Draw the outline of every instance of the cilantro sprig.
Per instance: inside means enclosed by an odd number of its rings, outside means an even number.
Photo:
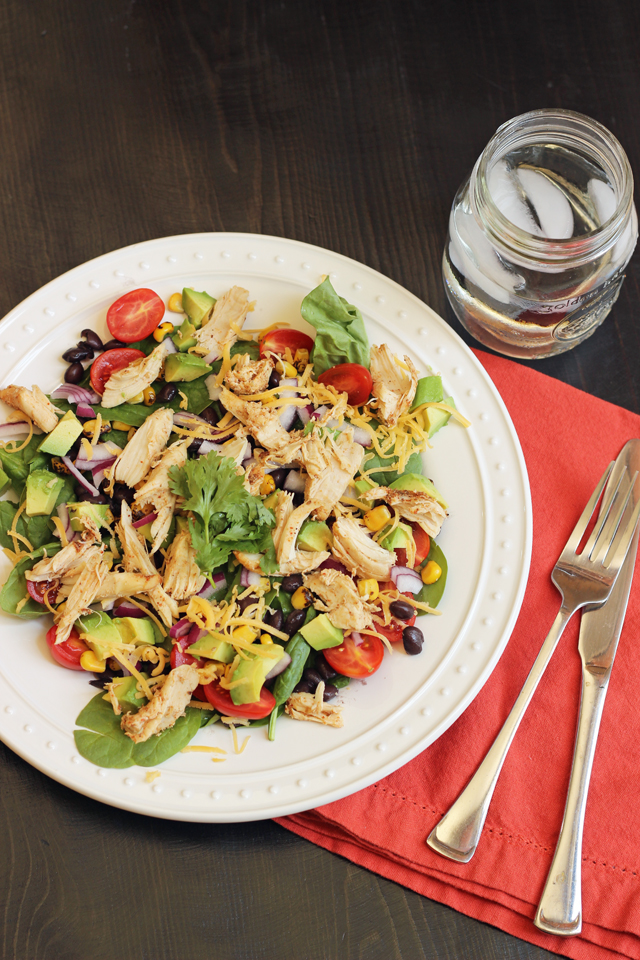
[[[188,461],[183,468],[174,467],[168,472],[171,491],[182,499],[181,507],[190,512],[189,527],[198,565],[201,571],[207,575],[224,564],[234,550],[252,553],[264,553],[261,566],[265,572],[272,572],[276,567],[271,530],[275,524],[274,513],[264,506],[260,498],[249,493],[243,485],[243,477],[238,475],[234,460],[212,453]]]

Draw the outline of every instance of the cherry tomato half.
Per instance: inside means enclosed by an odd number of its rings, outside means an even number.
[[[83,653],[89,649],[82,639],[81,640],[75,628],[73,628],[68,639],[56,645],[56,638],[57,628],[54,624],[49,630],[46,635],[46,641],[50,649],[53,659],[60,665],[69,669],[80,671],[84,669],[80,664],[80,659]]]
[[[58,591],[58,583],[55,581],[35,581],[27,580],[26,583],[28,592],[32,599],[39,603],[44,605],[45,601],[45,594],[50,605],[55,604]]]
[[[348,634],[341,645],[324,650],[324,656],[332,668],[342,675],[353,678],[361,678],[371,676],[381,665],[384,653],[384,647],[382,641],[375,636],[361,635],[361,642],[356,643],[352,634]]]
[[[107,382],[113,373],[126,367],[131,363],[145,356],[143,351],[132,348],[116,348],[100,354],[91,365],[90,376],[92,386],[96,393],[102,396]]]
[[[425,560],[430,550],[431,541],[429,535],[416,523],[412,523],[411,526],[416,548],[415,565],[413,566],[417,567]]]
[[[369,399],[372,388],[372,378],[370,372],[362,365],[355,363],[344,363],[330,368],[318,376],[318,381],[325,385],[333,386],[337,391],[347,393],[349,404],[353,406],[361,405]]]
[[[292,355],[294,357],[297,349],[305,349],[310,352],[313,347],[314,342],[311,337],[295,329],[283,329],[270,330],[259,342],[259,347],[260,357],[263,358],[269,353],[274,353],[280,356],[284,356],[286,348],[290,349]]]
[[[174,644],[170,656],[170,664],[172,669],[185,664],[194,664],[198,667],[202,667],[206,664],[202,659],[194,657],[187,652],[188,647],[194,642],[189,640],[189,635],[177,639],[179,640]],[[206,696],[204,687],[200,683],[194,690],[192,696],[196,699],[206,703]]]
[[[107,312],[107,325],[113,337],[124,342],[129,343],[143,339],[151,334],[161,322],[165,312],[165,306],[162,300],[154,291],[147,288],[139,288],[126,293],[115,301],[109,308]]]
[[[204,687],[207,699],[212,706],[224,716],[233,716],[251,719],[262,719],[271,713],[276,704],[275,697],[266,687],[262,687],[260,699],[256,702],[237,705],[233,703],[230,692],[222,688],[218,682],[214,681]]]

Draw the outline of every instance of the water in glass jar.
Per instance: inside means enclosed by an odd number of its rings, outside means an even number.
[[[563,352],[587,337],[604,320],[616,299],[624,275],[623,271],[636,243],[637,229],[635,210],[624,231],[611,247],[587,262],[569,267],[509,254],[492,243],[474,215],[468,183],[461,188],[453,204],[443,266],[445,282],[451,303],[464,326],[481,342],[511,356],[541,357]],[[604,169],[579,152],[559,144],[540,142],[522,145],[504,154],[487,171],[485,188],[503,217],[532,236],[547,241],[568,241],[590,236],[613,216],[620,200]]]

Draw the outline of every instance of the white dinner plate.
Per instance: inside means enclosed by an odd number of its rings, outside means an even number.
[[[49,618],[27,622],[1,614],[0,737],[14,751],[45,774],[79,792],[114,806],[158,817],[189,821],[244,821],[295,813],[333,801],[367,786],[405,764],[440,736],[472,701],[490,675],[510,636],[523,599],[531,552],[531,504],[526,469],[519,442],[507,410],[482,366],[450,327],[426,305],[390,279],[337,253],[291,240],[258,235],[217,233],[179,236],[144,242],[101,256],[50,282],[9,313],[0,326],[0,384],[38,385],[48,393],[62,381],[65,365],[60,355],[80,338],[81,329],[91,327],[107,339],[106,309],[122,292],[135,287],[151,287],[165,300],[188,285],[218,297],[235,283],[247,288],[258,305],[245,326],[262,327],[280,320],[312,333],[300,316],[301,299],[329,273],[338,293],[362,309],[371,343],[387,342],[395,352],[409,355],[423,375],[428,365],[442,375],[445,390],[473,425],[467,430],[452,422],[435,436],[425,456],[426,472],[449,502],[449,515],[438,540],[449,562],[449,576],[439,615],[419,619],[426,638],[422,655],[409,657],[399,644],[368,681],[353,681],[340,695],[345,723],[342,730],[283,718],[278,722],[275,743],[267,741],[266,727],[255,728],[243,754],[234,755],[231,732],[220,723],[201,729],[193,743],[226,748],[226,762],[213,763],[208,753],[178,754],[159,767],[160,776],[149,783],[146,768],[102,769],[79,757],[73,739],[74,720],[94,692],[85,674],[64,670],[52,662],[44,640]],[[2,557],[0,579],[3,583],[11,567]]]

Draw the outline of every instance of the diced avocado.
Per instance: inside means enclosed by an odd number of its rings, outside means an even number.
[[[313,649],[317,651],[333,647],[338,646],[343,642],[344,636],[343,631],[333,625],[325,614],[321,614],[300,628],[300,632],[304,638]]]
[[[83,637],[86,643],[99,659],[105,660],[113,654],[113,650],[122,647],[122,639],[119,631],[114,622],[105,612],[95,612],[79,618],[76,622],[78,631]]]
[[[412,410],[425,403],[430,402],[442,402],[444,397],[441,377],[435,375],[424,377],[419,379],[411,409]]]
[[[132,676],[114,678],[111,684],[111,689],[119,703],[123,713],[134,713],[147,703],[147,698],[137,690],[138,681],[136,677]],[[140,674],[146,678],[147,680],[147,674]]]
[[[402,549],[406,550],[412,539],[412,533],[411,529],[407,524],[399,523],[397,527],[386,537],[380,541],[380,545],[389,551]]]
[[[182,294],[182,301],[183,309],[191,323],[198,328],[209,319],[216,301],[215,299],[205,292],[198,292],[191,288],[184,288]]]
[[[193,656],[210,658],[224,663],[228,663],[232,662],[235,656],[235,651],[229,643],[207,634],[195,643],[189,646],[189,653]]]
[[[172,339],[179,352],[186,352],[191,346],[195,346],[197,341],[194,335],[196,328],[187,316],[176,332],[172,335]]]
[[[366,494],[371,489],[377,485],[367,478],[361,478],[354,481],[354,485],[359,495]],[[373,506],[373,502],[362,500],[363,507],[370,508]]]
[[[427,408],[425,412],[428,428],[428,437],[430,438],[449,421],[451,414],[446,411],[435,408]],[[456,407],[452,397],[444,398],[444,402],[450,406]]]
[[[68,411],[61,419],[51,432],[47,435],[38,448],[39,451],[50,454],[54,456],[65,456],[81,434],[83,429],[82,425],[72,411]]]
[[[11,480],[4,471],[0,467],[0,496],[5,493],[8,488],[11,484]]]
[[[192,354],[180,352],[168,355],[165,361],[165,370],[164,374],[166,382],[189,382],[209,373],[212,371],[212,367],[205,363],[203,359]]]
[[[25,510],[28,516],[49,516],[53,511],[59,494],[64,484],[64,480],[52,472],[45,470],[35,470],[27,476],[26,489],[26,505]]]
[[[122,642],[126,643],[155,645],[156,641],[156,633],[153,623],[150,618],[121,617],[119,618],[113,618],[112,622],[118,631]]]
[[[231,698],[234,704],[238,705],[255,702],[260,699],[262,687],[267,676],[284,654],[284,648],[277,644],[268,644],[268,651],[274,656],[264,657],[253,654],[249,654],[250,659],[245,660],[241,659],[232,676],[232,681],[243,679],[249,681],[230,689]]]
[[[268,509],[274,510],[277,503],[278,497],[278,490],[266,497],[263,502],[264,506]]]
[[[331,547],[333,543],[333,536],[327,524],[321,521],[306,521],[302,526],[297,541],[297,546],[303,549],[313,551],[324,551]]]
[[[71,526],[74,531],[82,532],[85,528],[82,522],[82,518],[89,518],[95,522],[98,527],[106,526],[111,524],[113,520],[113,515],[108,504],[92,504],[88,502],[68,503],[67,505],[70,517]]]
[[[435,499],[444,509],[448,509],[448,504],[437,490],[431,480],[419,474],[407,473],[399,477],[389,485],[390,489],[405,490],[427,494]]]

